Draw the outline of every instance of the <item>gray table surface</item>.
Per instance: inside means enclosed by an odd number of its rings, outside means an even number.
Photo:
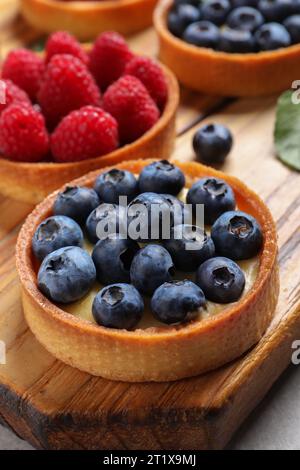
[[[242,450],[250,449],[255,450],[259,450],[263,449],[270,450],[276,449],[281,450],[300,450],[300,366],[291,366],[281,377],[258,407],[256,408],[238,431],[228,447],[229,449]],[[30,445],[16,436],[8,430],[0,426],[0,450],[28,450],[33,448]]]

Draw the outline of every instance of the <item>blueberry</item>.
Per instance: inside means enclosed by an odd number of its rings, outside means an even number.
[[[199,179],[190,189],[187,195],[187,203],[192,204],[194,207],[198,204],[204,204],[204,209],[205,223],[210,225],[224,212],[234,209],[236,204],[234,193],[229,185],[222,179],[210,177]]]
[[[151,192],[145,192],[136,197],[129,205],[127,209],[128,229],[129,238],[144,242],[159,240],[168,236],[170,227],[172,220],[172,211],[168,202],[163,195]],[[167,231],[165,235],[165,230]]]
[[[258,8],[268,23],[269,22],[279,22],[289,15],[291,11],[291,5],[289,1],[285,0],[259,0]]]
[[[194,225],[178,225],[171,229],[171,235],[170,239],[164,241],[164,246],[170,254],[177,269],[190,272],[196,270],[199,265],[206,260],[214,256],[215,252],[214,244],[211,238],[200,228]]]
[[[183,35],[183,39],[187,42],[194,45],[201,47],[205,47],[215,49],[218,43],[220,34],[219,32],[219,28],[211,22],[207,21],[201,21],[194,23],[187,27]]]
[[[104,202],[110,203],[119,204],[119,196],[127,196],[127,204],[138,194],[138,183],[136,178],[130,171],[116,169],[112,169],[99,175],[96,180],[94,187],[100,198]]]
[[[296,44],[300,42],[300,14],[296,14],[289,17],[285,20],[283,24],[289,33],[291,37],[292,43]]]
[[[245,286],[245,277],[243,272],[239,266],[233,261],[224,257],[215,257],[204,262],[198,269],[196,275],[196,282],[203,291],[208,300],[219,303],[228,303],[236,301],[240,298]]]
[[[51,253],[45,258],[40,267],[38,274],[38,286],[41,292],[49,299],[58,303],[69,303],[80,299],[88,293],[96,278],[96,270],[93,261],[87,252],[81,248],[77,247],[68,246],[59,249]]]
[[[226,18],[231,9],[230,1],[226,0],[207,0],[203,5],[201,9],[202,17],[203,20],[210,21],[216,25],[220,26],[225,23]]]
[[[194,283],[188,280],[184,280],[180,281],[176,281],[166,282],[156,289],[151,300],[151,308],[156,318],[161,322],[169,324],[181,322],[191,319],[197,314],[197,310],[205,304],[205,298],[202,290]]]
[[[92,307],[92,313],[95,320],[98,324],[109,328],[124,329],[131,329],[135,327],[141,319],[144,308],[144,303],[141,296],[135,287],[129,284],[121,283],[117,283],[103,288],[95,297]]]
[[[99,197],[96,192],[92,189],[85,187],[73,186],[75,187],[67,186],[65,190],[59,193],[54,203],[53,210],[54,214],[59,215],[64,215],[69,217],[73,219],[80,224],[84,224],[86,220],[89,215],[100,203]]]
[[[231,29],[224,29],[221,33],[221,35],[218,49],[225,52],[234,53],[248,53],[256,51],[256,46],[254,38],[250,31],[246,31]]]
[[[235,8],[245,6],[257,7],[258,1],[259,0],[231,0],[231,4],[233,8]]]
[[[39,224],[39,225],[34,234],[32,241],[32,246],[33,252],[37,259],[41,261],[50,253],[60,248],[67,246],[82,246],[83,242],[83,234],[81,228],[75,221],[68,217],[64,216],[51,216]]]
[[[125,218],[126,211],[123,206],[119,206],[115,204],[106,203],[102,203],[95,209],[91,213],[88,218],[86,222],[86,229],[89,240],[93,243],[97,243],[97,241],[115,233],[124,233],[126,227]]]
[[[153,294],[154,290],[162,284],[171,280],[174,273],[174,267],[172,259],[170,255],[166,249],[159,245],[150,244],[140,250],[135,256],[131,264],[130,275],[132,284],[141,292],[149,295]]]
[[[264,18],[260,11],[252,7],[244,6],[246,7],[239,7],[234,9],[230,14],[227,19],[227,24],[230,28],[235,29],[246,31],[253,32],[264,23]]]
[[[198,7],[202,2],[202,0],[174,0],[174,2],[173,3],[176,8],[180,6],[180,5],[189,4]]]
[[[173,226],[185,223],[190,224],[192,223],[192,214],[188,205],[185,204],[180,200],[174,196],[169,194],[163,194],[164,197],[168,203],[170,208],[170,218],[172,228]]]
[[[109,284],[117,282],[130,282],[130,268],[134,255],[138,252],[139,248],[138,243],[132,240],[119,237],[115,235],[97,242],[92,253],[92,258],[96,268],[98,281],[103,284]]]
[[[263,241],[262,231],[260,225],[254,217],[242,211],[228,211],[221,215],[212,226],[211,233],[212,238],[215,244],[216,250],[220,255],[229,257],[236,260],[248,259],[256,255],[261,249]]]
[[[226,157],[232,148],[233,140],[232,135],[228,128],[220,124],[211,123],[199,128],[196,132],[193,139],[193,147],[196,154],[199,159],[208,164],[217,163],[223,163]]]
[[[278,23],[267,23],[258,29],[255,34],[255,38],[258,46],[260,50],[264,51],[269,50],[276,50],[276,49],[289,46],[291,43],[291,38],[288,32],[285,27]]]
[[[181,191],[185,184],[185,178],[183,172],[177,167],[165,159],[160,161],[154,162],[144,167],[139,177],[139,184],[140,192],[152,192],[157,193],[177,195]]]
[[[191,24],[195,22],[200,20],[200,10],[196,7],[192,5],[188,4],[179,5],[177,8],[171,10],[168,16],[168,28],[172,34],[178,37],[181,37],[185,29]]]

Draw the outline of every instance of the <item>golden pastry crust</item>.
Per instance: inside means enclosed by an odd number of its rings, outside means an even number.
[[[38,289],[31,247],[31,239],[38,224],[50,214],[57,191],[44,200],[28,217],[19,234],[16,251],[17,269],[20,276],[25,317],[31,329],[39,341],[56,357],[68,364],[84,371],[110,379],[135,382],[175,380],[196,375],[222,365],[238,357],[259,341],[270,322],[278,299],[279,281],[277,259],[277,240],[275,224],[268,209],[258,196],[237,179],[197,163],[175,163],[185,172],[188,187],[198,178],[209,175],[224,178],[234,190],[239,208],[255,216],[261,224],[264,235],[264,244],[260,259],[258,274],[252,289],[238,302],[224,307],[224,311],[213,317],[175,327],[152,328],[132,331],[108,329],[76,317],[62,310],[47,299]],[[141,169],[154,160],[139,160],[121,163],[118,168],[127,169],[135,173],[140,173]],[[75,181],[81,185],[92,185],[99,172],[93,172]]]
[[[59,30],[66,30],[72,33],[81,40],[85,41],[93,39],[100,33],[104,31],[113,30],[125,35],[137,32],[151,25],[153,10],[158,0],[114,0],[92,1],[74,1],[38,0],[21,0],[21,5],[22,13],[28,22],[37,29],[46,33],[50,33]]]
[[[187,43],[171,34],[168,29],[166,23],[167,14],[174,0],[161,0],[154,11],[154,25],[159,37],[160,47],[159,57],[175,74],[180,82],[187,87],[197,91],[205,92],[209,94],[223,96],[252,96],[269,95],[290,88],[291,84],[300,73],[300,44],[272,51],[243,54],[236,53],[232,54],[192,45]]]
[[[177,81],[173,74],[165,67],[163,67],[164,72],[167,79],[168,89],[168,99],[164,110],[160,118],[154,126],[141,137],[134,142],[103,156],[78,162],[66,163],[28,163],[14,162],[0,157],[0,193],[8,197],[25,202],[35,204],[41,201],[50,193],[67,182],[82,175],[92,170],[105,167],[111,165],[115,165],[123,161],[134,159],[146,158],[150,155],[157,158],[169,158],[173,148],[175,136],[175,125],[176,113],[179,101],[179,89]]]

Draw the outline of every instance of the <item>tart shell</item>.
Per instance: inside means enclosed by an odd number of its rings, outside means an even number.
[[[161,0],[154,11],[154,26],[159,37],[160,47],[159,57],[175,74],[180,82],[188,88],[210,94],[222,96],[256,96],[269,95],[290,88],[292,82],[300,75],[300,44],[272,51],[242,54],[236,53],[227,53],[189,44],[171,34],[167,27],[167,15],[174,0]]]
[[[64,311],[43,296],[37,286],[37,279],[31,247],[31,240],[38,224],[51,214],[53,204],[58,191],[47,197],[28,217],[20,232],[16,249],[16,261],[22,289],[22,297],[25,316],[31,330],[44,347],[57,358],[70,365],[94,375],[109,379],[134,382],[155,381],[171,381],[196,375],[216,368],[240,356],[260,340],[270,322],[277,303],[279,288],[279,280],[277,260],[277,239],[275,225],[269,210],[258,196],[237,179],[197,163],[176,163],[185,173],[188,187],[197,179],[204,176],[222,177],[232,186],[240,209],[248,212],[257,218],[263,228],[264,240],[257,277],[251,290],[240,301],[225,307],[222,312],[212,317],[174,327],[151,328],[133,331],[109,329],[76,317]],[[138,173],[153,160],[140,160],[122,163],[118,167]],[[93,172],[75,181],[77,184],[91,186],[100,172]]]
[[[152,16],[157,0],[115,0],[89,1],[68,1],[46,0],[21,0],[21,7],[22,13],[26,20],[35,28],[46,33],[50,33],[59,30],[65,30],[75,35],[79,39],[85,41],[93,39],[100,33],[104,31],[113,30],[125,35],[135,33],[150,26],[152,22]]]
[[[169,158],[173,148],[175,137],[175,127],[176,113],[179,102],[179,89],[177,81],[173,73],[163,66],[168,86],[168,98],[164,111],[155,125],[137,140],[110,153],[99,157],[78,162],[64,163],[47,162],[33,163],[14,162],[0,157],[0,193],[10,198],[32,204],[36,204],[42,200],[50,193],[67,182],[96,169],[118,164],[123,161],[147,158],[150,154],[155,158]]]

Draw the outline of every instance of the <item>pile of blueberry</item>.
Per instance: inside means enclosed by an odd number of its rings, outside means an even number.
[[[174,0],[174,4],[169,12],[167,21],[169,30],[176,36],[194,45],[231,53],[246,53],[271,50],[289,46],[300,42],[300,0]]]
[[[157,319],[167,324],[172,324],[190,320],[197,310],[205,305],[206,299],[217,303],[230,303],[239,299],[244,289],[245,279],[244,273],[235,261],[251,258],[257,254],[262,247],[263,239],[261,228],[254,217],[236,209],[235,197],[231,188],[224,180],[212,177],[205,177],[194,183],[187,193],[186,200],[189,206],[185,205],[177,197],[185,185],[185,177],[182,171],[168,161],[162,160],[145,166],[138,179],[129,171],[113,169],[101,174],[96,180],[94,188],[80,187],[68,187],[56,197],[53,207],[53,215],[39,224],[32,241],[33,254],[41,263],[38,273],[38,286],[42,293],[52,301],[63,304],[76,301],[88,293],[97,279],[104,286],[94,299],[92,310],[95,321],[100,325],[113,328],[133,329],[143,316],[144,304],[143,295],[151,297],[151,310]],[[121,236],[124,228],[138,221],[142,213],[146,214],[145,225],[148,229],[136,239]],[[108,224],[112,216],[117,216],[116,232],[98,240],[97,224],[101,223]],[[205,224],[211,226],[211,235],[207,234],[200,226],[193,225],[198,204],[204,205]],[[151,229],[153,204],[159,207],[158,231],[154,233]],[[195,274],[195,281],[175,279],[176,270]],[[170,234],[167,238],[162,235],[163,222],[168,216],[170,221]],[[91,256],[83,247],[85,237],[95,244]],[[120,196],[128,196],[129,206],[118,206]],[[190,207],[191,224],[184,223]]]

